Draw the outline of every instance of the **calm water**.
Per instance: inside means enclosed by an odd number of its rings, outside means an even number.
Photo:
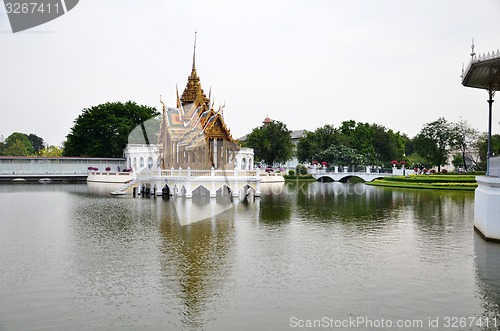
[[[473,232],[473,193],[442,192],[387,189],[337,183],[316,183],[309,185],[266,186],[260,200],[232,205],[226,201],[213,202],[111,197],[107,185],[0,185],[0,330],[289,330],[316,320],[341,322],[350,318],[376,321],[421,320],[418,330],[444,330],[446,318],[470,317],[498,323],[500,298],[500,245],[485,242]],[[494,330],[498,328],[473,325],[462,327],[457,324],[455,330]],[[375,329],[377,325],[357,324],[355,330]],[[437,319],[439,328],[431,328],[428,323]]]

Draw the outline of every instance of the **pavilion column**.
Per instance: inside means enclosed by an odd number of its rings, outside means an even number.
[[[222,143],[222,152],[221,154],[222,158],[222,164],[225,166],[227,163],[227,151],[226,140],[223,140]]]
[[[214,167],[215,169],[214,151],[214,146],[215,142],[214,139],[210,139],[209,142],[208,156],[208,160],[206,160],[210,163],[210,167]]]
[[[177,151],[176,149],[177,155],[177,167],[182,166],[182,150],[178,145],[177,143]]]
[[[196,148],[195,148],[193,152],[194,154],[194,158],[195,162],[194,164],[197,170],[198,168],[199,170],[200,153],[200,148],[198,147]]]
[[[491,148],[492,127],[492,105],[494,101],[493,98],[495,94],[495,91],[491,89],[488,90],[489,94],[489,98],[487,102],[488,102],[489,106],[489,113],[488,134],[488,140],[487,145],[488,143],[487,150],[487,167],[486,176],[490,176],[490,159],[492,155]]]
[[[172,145],[172,153],[173,161],[172,166],[176,168],[178,167],[178,157],[177,142],[174,142]]]
[[[176,141],[174,145],[173,155],[174,157],[174,167],[179,167],[179,155],[178,146],[178,142]]]
[[[182,162],[181,164],[182,168],[186,168],[187,165],[186,162],[187,157],[185,148],[183,147],[181,150],[181,154]]]
[[[168,148],[166,156],[168,161],[167,161],[168,163],[166,169],[171,168],[173,165],[173,152],[172,154],[173,148],[173,143],[171,140],[169,144],[168,143]]]
[[[204,168],[210,169],[209,168],[207,162],[207,153],[208,147],[207,149],[207,144],[204,145],[206,146],[202,148],[203,154],[203,158],[202,160]]]
[[[222,145],[219,139],[217,139],[217,168],[220,168],[221,164],[222,155]]]

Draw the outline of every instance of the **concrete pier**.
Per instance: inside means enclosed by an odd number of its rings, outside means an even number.
[[[500,177],[484,176],[478,176],[476,179],[478,183],[478,187],[475,192],[474,226],[476,231],[486,240],[491,241],[496,241],[500,242]]]

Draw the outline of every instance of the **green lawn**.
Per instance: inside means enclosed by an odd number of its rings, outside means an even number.
[[[382,179],[375,180],[371,182],[365,183],[368,185],[390,187],[406,188],[452,190],[464,190],[473,191],[478,186],[474,175],[412,175],[408,177],[400,176],[386,177]]]

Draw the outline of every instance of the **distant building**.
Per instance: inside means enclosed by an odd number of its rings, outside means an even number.
[[[303,130],[293,130],[291,133],[291,139],[293,146],[292,158],[285,163],[284,166],[286,168],[294,168],[300,163],[298,159],[297,150],[298,143],[300,138],[305,135],[306,130],[302,129]]]

